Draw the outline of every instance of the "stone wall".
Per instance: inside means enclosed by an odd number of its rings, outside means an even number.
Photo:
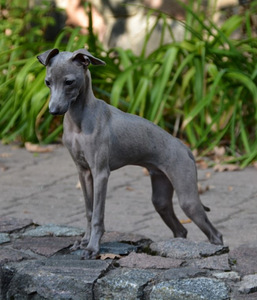
[[[81,249],[71,253],[69,248],[83,233],[81,229],[64,226],[52,225],[39,226],[28,219],[14,219],[0,218],[0,299],[123,299],[190,299],[194,300],[203,299],[257,299],[257,266],[256,261],[257,249],[256,245],[244,245],[230,252],[228,247],[212,245],[208,243],[197,243],[184,239],[176,239],[155,243],[144,237],[132,234],[113,232],[106,233],[103,238],[100,258],[96,260],[81,260]]]

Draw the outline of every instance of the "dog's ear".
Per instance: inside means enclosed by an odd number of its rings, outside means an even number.
[[[38,56],[37,55],[37,60],[38,58],[39,62],[45,66],[47,66],[51,58],[52,58],[58,54],[59,52],[59,50],[57,49],[50,49],[52,50],[47,50],[47,51],[43,53]]]
[[[97,58],[96,58],[89,52],[85,49],[80,49],[74,52],[73,53],[71,60],[76,61],[83,65],[84,69],[86,66],[87,68],[90,63],[94,65],[105,65],[105,62]]]

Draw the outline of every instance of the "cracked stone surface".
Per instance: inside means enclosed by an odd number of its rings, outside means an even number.
[[[183,260],[167,258],[155,256],[148,255],[144,253],[138,253],[132,252],[127,256],[123,258],[120,259],[118,263],[122,267],[132,268],[151,269],[164,269],[177,268],[181,266],[183,262]]]
[[[31,219],[27,219],[13,218],[0,217],[0,232],[3,233],[11,233],[18,230],[25,228],[31,225],[33,225],[33,221]]]
[[[195,300],[224,300],[229,298],[229,290],[224,282],[212,279],[201,277],[200,278],[196,278],[177,280],[173,280],[159,283],[153,286],[149,299],[154,300],[161,299],[166,300],[171,299],[182,300],[186,299]]]
[[[142,243],[142,241],[147,243],[148,246],[152,241],[148,238],[142,235],[141,235],[134,233],[126,233],[114,231],[106,231],[103,236],[101,241],[104,243],[116,241],[117,242],[129,242],[135,244]]]
[[[119,299],[121,300],[126,299],[130,300],[139,299],[143,297],[143,289],[148,282],[155,277],[157,273],[152,271],[136,269],[129,270],[125,269],[115,270],[111,271],[108,275],[102,278],[98,279],[95,288],[95,295],[96,299]]]
[[[234,271],[229,271],[231,272],[218,272],[213,274],[214,277],[218,279],[223,279],[230,280],[236,282],[240,280],[240,277],[238,273]]]
[[[256,261],[257,253],[257,243],[251,243],[246,245],[242,245],[235,249],[230,252],[230,256],[231,258],[235,263],[234,269],[240,273],[242,275],[247,275],[253,273],[257,273],[257,265]]]
[[[106,243],[102,243],[100,248],[100,252],[103,253],[110,253],[122,255],[127,255],[132,252],[138,250],[138,247],[125,243],[115,242],[108,242]]]
[[[0,244],[3,244],[9,242],[10,240],[9,234],[5,233],[0,233]]]
[[[41,238],[35,237],[27,237],[17,240],[12,244],[14,248],[20,250],[18,249],[30,250],[35,253],[41,255],[48,257],[49,257],[61,250],[69,247],[73,245],[77,238],[75,237],[71,237],[68,239],[64,237],[39,237]]]
[[[9,247],[4,247],[0,248],[0,264],[2,265],[6,263],[13,262],[17,262],[21,261],[25,259],[27,259],[34,258],[30,255],[25,253],[26,252],[16,250]]]
[[[27,299],[28,295],[33,295],[38,297],[34,299],[72,299],[76,300],[89,299],[93,299],[93,284],[97,279],[109,266],[108,262],[98,260],[98,261],[91,260],[87,261],[83,261],[79,259],[74,259],[74,255],[72,258],[65,257],[58,259],[35,261],[30,261],[22,264],[14,271],[14,275],[10,281],[6,299],[11,299],[13,296],[16,299]]]
[[[84,230],[75,227],[71,227],[63,225],[48,224],[46,225],[39,226],[33,229],[31,229],[22,234],[22,236],[31,236],[35,237],[52,236],[79,236],[84,234]]]
[[[217,245],[213,245],[209,243],[203,243],[205,242],[198,243],[185,239],[181,238],[171,239],[171,240],[153,243],[150,246],[151,250],[155,252],[161,256],[176,258],[181,259],[186,259],[206,257],[226,253],[229,251],[228,247],[224,246]]]
[[[239,292],[243,294],[247,294],[257,292],[257,274],[251,274],[253,275],[248,275],[244,276],[241,284],[239,290]]]
[[[122,249],[123,253],[122,257],[113,255],[102,256],[102,260],[81,260],[81,255],[70,252],[69,247],[78,237],[72,235],[77,230],[73,227],[50,225],[42,227],[43,236],[38,236],[38,230],[41,226],[34,224],[28,227],[24,221],[24,227],[8,234],[9,240],[0,247],[0,299],[6,300],[13,299],[70,299],[81,300],[88,299],[92,300],[105,299],[138,299],[142,300],[159,299],[190,299],[194,300],[207,299],[216,299],[251,300],[256,298],[257,286],[257,279],[256,274],[245,275],[241,279],[240,262],[240,257],[238,257],[238,265],[234,262],[230,265],[232,259],[223,247],[202,243],[185,242],[185,238],[172,240],[175,248],[180,250],[183,255],[183,259],[165,257],[143,253],[132,252],[127,255],[131,249],[135,251],[149,251],[149,240],[144,237],[140,240],[139,236],[131,236],[138,246],[133,246],[131,242],[125,242],[115,241],[115,236],[119,240],[129,239],[126,235],[122,239],[122,233],[110,233],[109,242],[103,243],[102,248],[107,247],[109,253],[117,247]],[[13,222],[17,225],[18,219],[9,219],[9,226]],[[186,249],[187,255],[191,250],[192,256],[184,255]],[[164,246],[171,245],[171,241],[167,241]],[[58,233],[65,235],[59,237]],[[50,235],[44,235],[50,231]]]
[[[217,270],[219,270],[230,271],[231,269],[229,262],[229,258],[228,254],[222,254],[224,255],[213,256],[205,258],[199,259],[195,259],[188,263],[188,265],[202,269]]]

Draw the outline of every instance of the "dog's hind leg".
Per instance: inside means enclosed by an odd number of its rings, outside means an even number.
[[[175,237],[181,237],[186,238],[187,234],[187,231],[179,221],[176,216],[173,209],[172,199],[174,190],[172,185],[166,175],[159,171],[150,171],[152,187],[152,201],[155,208],[165,223],[172,231]]]
[[[193,173],[189,174],[190,173],[189,169],[183,176],[183,180],[177,180],[177,178],[173,178],[173,182],[179,201],[180,206],[185,213],[202,231],[208,238],[212,244],[219,244],[217,245],[223,244],[222,234],[215,228],[209,220],[205,211],[204,207],[201,202],[199,196],[197,184],[197,177]]]

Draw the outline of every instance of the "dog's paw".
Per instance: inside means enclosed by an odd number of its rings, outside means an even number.
[[[89,239],[83,239],[83,237],[81,241],[75,241],[75,244],[74,242],[73,246],[70,247],[70,251],[73,251],[86,249],[87,246],[89,241],[87,240]]]
[[[83,260],[95,259],[99,258],[99,251],[95,252],[96,251],[87,250],[87,249],[83,251],[81,258]]]
[[[224,245],[223,238],[221,234],[219,232],[218,235],[213,237],[211,237],[210,242],[215,245]]]
[[[80,249],[80,242],[79,241],[75,241],[74,245],[73,243],[73,246],[70,247],[70,251],[75,251]]]

